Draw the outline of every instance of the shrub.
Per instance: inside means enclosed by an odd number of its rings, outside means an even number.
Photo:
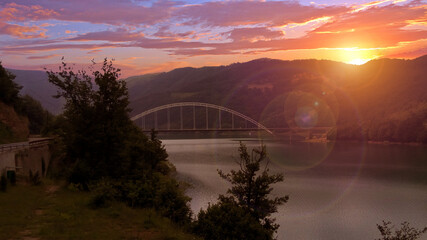
[[[32,185],[36,186],[41,184],[41,178],[38,171],[37,170],[34,174],[32,171],[33,170],[29,170],[28,182]]]
[[[104,207],[108,206],[110,201],[114,200],[117,196],[118,195],[113,183],[105,179],[100,179],[95,185],[91,186],[91,189],[93,193],[93,195],[90,201],[90,206],[97,208]]]
[[[419,239],[421,235],[427,232],[427,227],[421,230],[411,227],[410,227],[408,222],[403,222],[400,229],[396,229],[393,234],[392,231],[395,227],[396,226],[390,226],[392,222],[389,222],[383,221],[382,225],[377,225],[377,227],[381,234],[382,238],[376,239],[379,240],[414,240]]]
[[[243,208],[232,202],[221,202],[210,206],[205,210],[201,210],[198,215],[198,218],[193,227],[193,232],[207,240],[223,240],[221,239],[238,240],[242,239],[249,240],[255,240],[272,239],[271,232],[267,230],[247,211]]]
[[[185,195],[183,190],[179,186],[176,180],[158,173],[143,175],[140,179],[136,180],[126,179],[115,185],[117,196],[118,199],[125,202],[132,207],[142,207],[155,208],[162,215],[169,218],[173,221],[180,224],[188,224],[191,220],[191,211],[188,204],[191,199]]]

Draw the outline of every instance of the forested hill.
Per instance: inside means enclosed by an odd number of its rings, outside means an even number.
[[[227,66],[195,68],[181,68],[165,73],[138,76],[126,79],[130,91],[132,115],[153,107],[174,102],[194,101],[211,103],[229,107],[262,122],[269,127],[287,127],[338,126],[338,139],[356,139],[367,138],[371,140],[386,141],[427,142],[427,55],[413,60],[384,59],[374,60],[359,66],[324,60],[304,60],[286,61],[267,59],[260,59],[244,63],[237,63]]]
[[[163,104],[188,101],[196,101],[216,104],[228,107],[260,121],[269,127],[289,127],[338,126],[338,139],[356,139],[365,138],[382,141],[427,142],[427,55],[413,60],[383,59],[371,61],[363,65],[359,66],[324,60],[304,60],[286,61],[267,59],[260,59],[244,63],[237,63],[226,66],[176,69],[169,72],[130,77],[126,79],[130,94],[132,115]],[[20,93],[27,93],[41,102],[44,107],[55,113],[60,113],[62,104],[59,100],[51,97],[56,93],[55,87],[48,83],[46,73],[41,71],[10,70],[16,77],[15,82],[24,87]]]

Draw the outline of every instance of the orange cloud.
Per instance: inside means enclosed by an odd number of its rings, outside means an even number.
[[[37,26],[22,26],[15,24],[0,23],[0,34],[4,34],[13,36],[22,39],[43,38],[47,37],[46,36],[45,34],[46,30],[41,28]]]
[[[15,21],[36,20],[49,19],[55,16],[59,16],[59,13],[53,10],[44,8],[39,5],[33,5],[29,6],[13,3],[9,3],[2,8],[0,12],[0,17],[1,21]]]

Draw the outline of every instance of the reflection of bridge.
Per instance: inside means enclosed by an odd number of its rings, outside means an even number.
[[[144,131],[146,128],[146,117],[149,115],[154,114],[154,128],[159,131],[236,131],[244,131],[263,130],[271,134],[271,131],[260,123],[245,115],[231,109],[225,107],[207,103],[193,102],[183,102],[177,103],[169,104],[153,108],[143,112],[131,118],[134,121],[141,119],[141,126]],[[171,108],[179,108],[179,115],[180,123],[179,127],[171,127]],[[188,107],[193,108],[191,112],[187,110],[185,115],[192,114],[192,128],[184,127],[184,107]],[[166,110],[166,115],[167,119],[166,126],[162,128],[159,128],[158,112]],[[196,107],[199,108],[198,117],[202,114],[204,115],[204,126],[200,128],[200,121],[197,125],[196,118]],[[219,111],[214,114],[214,125],[212,122],[212,113],[209,115],[209,109],[213,109]],[[236,116],[244,120],[244,125],[240,124],[236,124],[235,116]],[[225,127],[224,118],[222,112],[228,113],[227,119],[228,121]],[[248,127],[248,122],[254,126],[253,128]],[[201,107],[202,111],[199,111]]]

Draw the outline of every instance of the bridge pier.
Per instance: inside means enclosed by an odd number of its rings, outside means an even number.
[[[221,111],[219,108],[219,129],[222,129],[221,122]]]
[[[208,107],[207,106],[205,107],[206,113],[206,129],[209,129],[209,124],[208,111]]]
[[[195,114],[195,105],[193,105],[193,129],[196,129],[196,125]]]
[[[232,128],[234,131],[234,114],[231,114],[232,120]]]
[[[170,108],[167,108],[167,127],[169,131],[170,129]]]
[[[158,129],[157,113],[158,112],[155,112],[154,119],[154,129]]]
[[[183,113],[182,106],[180,106],[180,129],[183,130]]]

